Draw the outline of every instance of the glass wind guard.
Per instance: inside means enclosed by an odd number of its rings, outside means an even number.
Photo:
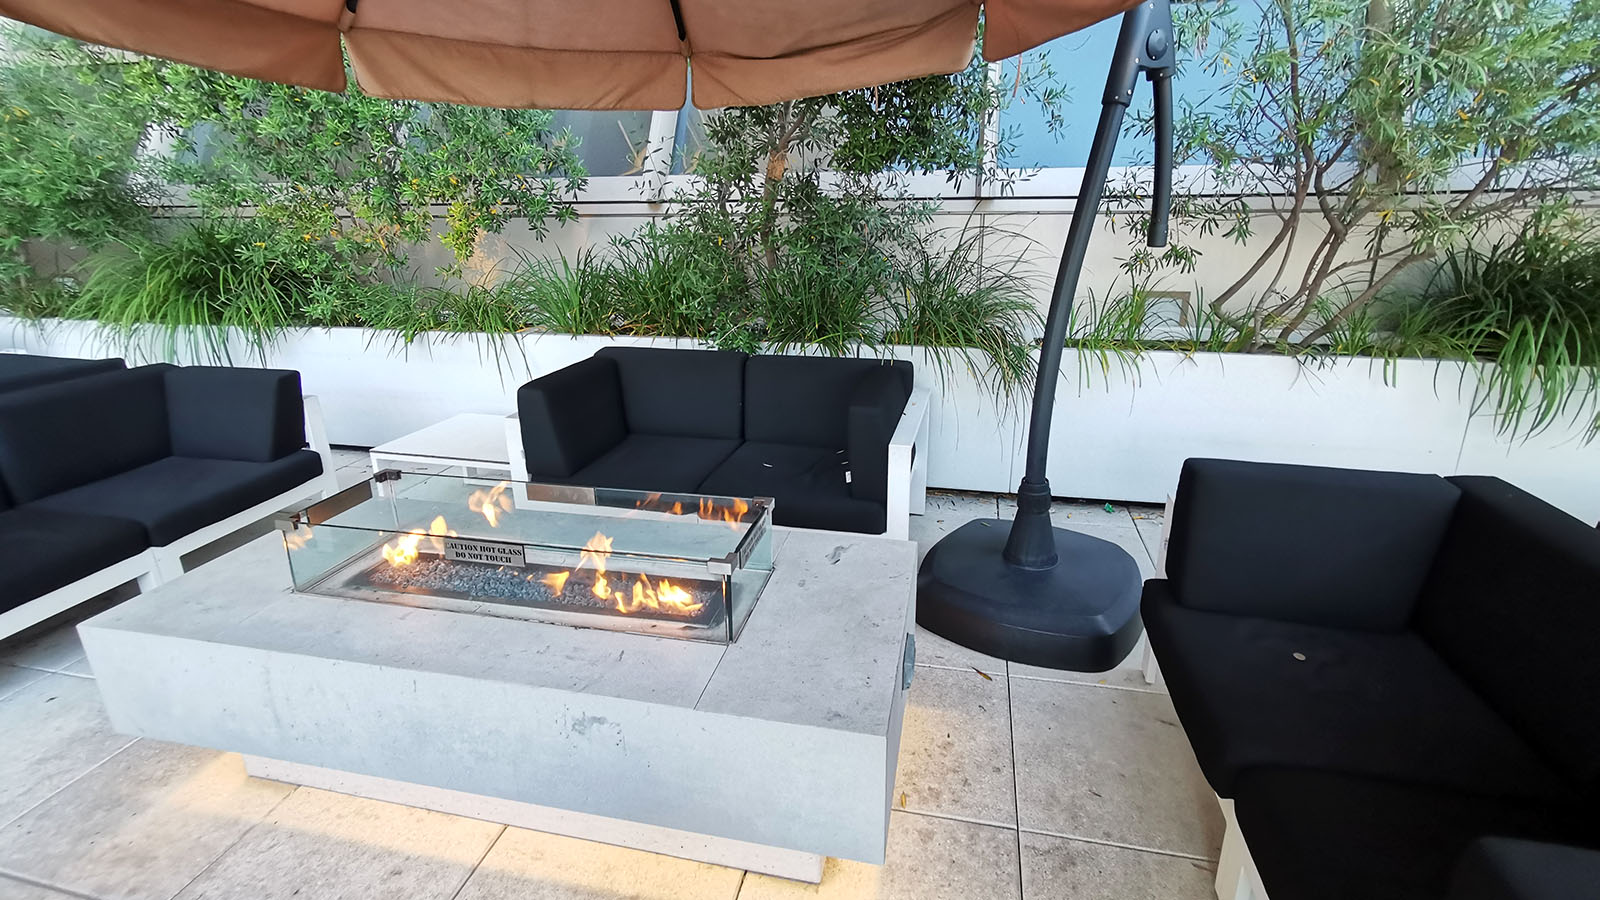
[[[388,470],[280,521],[296,591],[715,642],[735,641],[772,571],[771,500],[520,483],[447,475],[422,475]]]

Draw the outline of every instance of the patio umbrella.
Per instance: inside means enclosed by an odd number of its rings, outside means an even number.
[[[678,109],[684,102],[689,60],[694,67],[693,103],[702,108],[762,104],[963,69],[971,58],[980,10],[986,8],[986,57],[1005,58],[1128,9],[1138,0],[990,0],[987,6],[968,0],[527,0],[3,0],[0,13],[72,37],[244,76],[335,91],[345,89],[344,44],[361,90],[376,96],[508,107],[615,109]]]
[[[1114,15],[1123,14],[1097,127],[1058,272],[1044,336],[1017,515],[1010,525],[975,522],[949,534],[928,552],[919,577],[918,620],[930,630],[985,653],[1035,665],[1092,670],[1110,668],[1130,649],[1138,634],[1139,572],[1130,556],[1108,542],[1052,526],[1045,468],[1059,364],[1074,294],[1120,127],[1140,72],[1150,77],[1156,103],[1156,159],[1150,244],[1164,245],[1170,189],[1172,30],[1167,0],[504,0],[0,0],[0,14],[80,39],[250,77],[336,91],[346,89],[345,50],[361,90],[377,96],[507,107],[674,110],[683,104],[693,67],[692,102],[702,108],[764,104],[964,69],[970,62],[982,14],[985,59],[1003,59]]]

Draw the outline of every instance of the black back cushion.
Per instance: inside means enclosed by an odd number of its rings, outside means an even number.
[[[106,371],[125,369],[125,363],[121,358],[98,359],[86,359],[6,353],[0,353],[0,391],[4,391],[65,380]]]
[[[615,361],[622,391],[624,416],[628,432],[654,435],[730,439],[740,439],[745,354],[733,351],[713,351],[636,347],[607,347],[594,355]]]
[[[611,359],[597,356],[585,359],[530,381],[519,389],[517,399],[526,463],[532,478],[569,478],[627,437],[617,366]]]
[[[304,410],[300,373],[290,370],[195,366],[168,369],[166,376],[166,394],[172,455],[258,462],[270,462],[288,456],[305,445]]]
[[[1439,476],[1209,459],[1186,460],[1175,499],[1167,568],[1178,601],[1186,607],[1322,625],[1393,631],[1406,626],[1460,493]]]
[[[14,503],[25,503],[150,463],[171,454],[165,398],[165,373],[169,366],[159,365],[88,376],[0,395],[0,472]]]
[[[848,411],[857,386],[867,373],[885,366],[900,374],[905,395],[911,392],[914,370],[909,362],[846,358],[760,355],[751,357],[745,365],[745,396],[744,427],[746,440],[837,449],[846,448]]]
[[[1421,593],[1413,627],[1467,683],[1534,746],[1585,784],[1591,797],[1600,798],[1600,715],[1595,712],[1600,692],[1600,662],[1596,659],[1600,634],[1600,532],[1513,485],[1492,477],[1459,476],[1448,479],[1461,490],[1461,498],[1432,574]]]

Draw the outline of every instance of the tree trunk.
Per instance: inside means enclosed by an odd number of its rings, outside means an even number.
[[[789,101],[782,105],[773,127],[764,179],[761,202],[761,214],[760,239],[765,263],[769,271],[777,268],[778,262],[774,238],[776,212],[775,207],[778,187],[787,167],[790,135],[790,119],[795,102]]]

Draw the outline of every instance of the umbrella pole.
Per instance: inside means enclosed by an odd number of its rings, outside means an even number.
[[[1017,492],[1018,511],[1010,524],[987,520],[971,522],[939,541],[927,554],[919,576],[918,623],[954,642],[1009,660],[1050,667],[1096,671],[1110,668],[1122,659],[1138,636],[1139,571],[1131,557],[1114,544],[1053,526],[1050,516],[1051,495],[1046,469],[1057,382],[1074,297],[1122,123],[1140,73],[1150,78],[1155,95],[1156,170],[1149,244],[1165,245],[1171,174],[1171,73],[1175,61],[1169,0],[1146,0],[1123,16],[1095,134],[1055,282],[1043,340],[1031,414],[1025,472]]]

